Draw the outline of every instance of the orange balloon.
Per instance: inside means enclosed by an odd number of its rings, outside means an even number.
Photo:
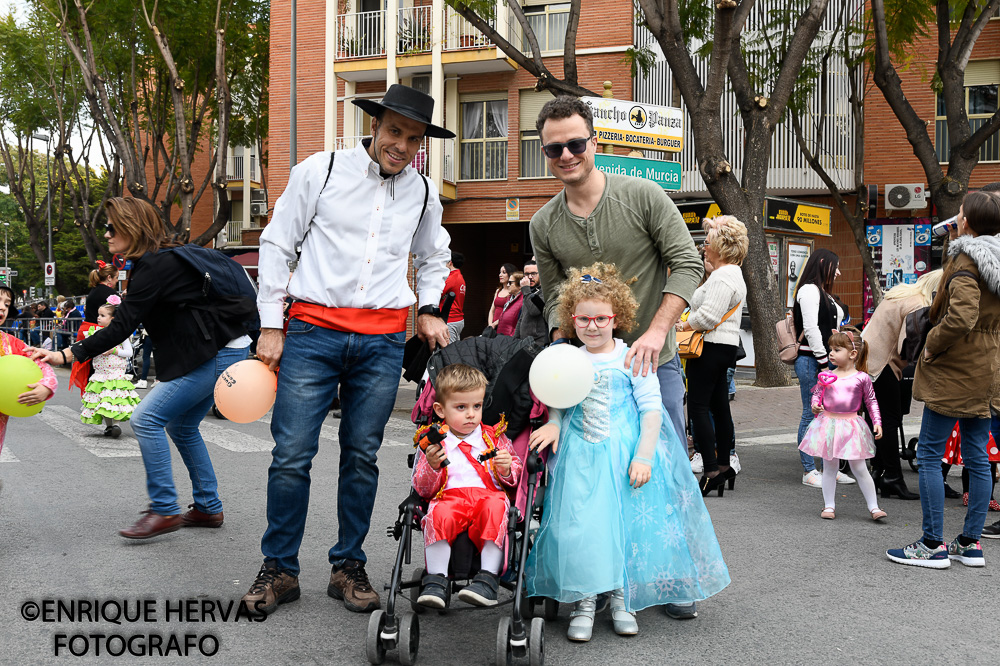
[[[214,392],[215,405],[228,420],[238,423],[249,423],[257,420],[264,416],[275,402],[277,382],[276,374],[271,371],[265,363],[257,360],[244,360],[231,365],[222,373],[217,381]]]

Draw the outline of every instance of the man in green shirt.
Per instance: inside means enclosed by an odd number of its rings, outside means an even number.
[[[560,96],[544,105],[536,124],[550,170],[566,187],[531,218],[530,235],[537,259],[545,303],[544,313],[553,339],[572,336],[572,332],[559,331],[556,312],[559,291],[569,268],[586,266],[598,261],[616,264],[625,279],[636,278],[631,288],[639,304],[636,327],[630,333],[620,332],[620,337],[630,345],[625,367],[632,365],[634,375],[657,372],[663,401],[681,443],[686,442],[683,407],[684,388],[679,359],[676,355],[675,324],[703,277],[703,264],[678,209],[660,187],[648,180],[606,174],[595,168],[597,143],[590,107],[576,97]]]

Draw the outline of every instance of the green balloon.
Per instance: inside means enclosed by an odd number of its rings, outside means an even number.
[[[42,379],[42,371],[35,362],[26,357],[17,355],[0,356],[0,412],[17,417],[26,417],[34,415],[41,411],[44,403],[31,406],[23,405],[17,402],[18,396],[29,390],[27,385],[35,383]]]

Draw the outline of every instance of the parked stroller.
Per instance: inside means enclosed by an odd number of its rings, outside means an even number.
[[[427,375],[418,392],[419,398],[413,412],[413,420],[418,426],[430,423],[433,416],[434,382],[440,369],[453,363],[465,363],[481,370],[489,381],[483,407],[483,423],[497,423],[502,415],[507,419],[507,434],[525,465],[515,501],[509,508],[506,558],[499,586],[512,593],[511,598],[500,601],[499,606],[511,605],[511,614],[502,616],[498,627],[495,664],[508,664],[526,658],[531,666],[541,666],[544,662],[544,618],[531,618],[533,603],[524,597],[523,572],[534,535],[529,527],[531,517],[540,518],[541,494],[538,490],[544,479],[544,462],[539,454],[528,451],[529,432],[547,417],[544,406],[532,399],[526,383],[531,362],[540,350],[530,339],[495,338],[491,339],[476,337],[463,340],[435,352],[427,364]],[[399,517],[386,533],[399,542],[395,562],[387,588],[388,594],[385,610],[377,610],[370,616],[366,644],[366,654],[371,664],[383,664],[387,651],[397,649],[399,663],[408,666],[416,662],[419,646],[419,615],[430,609],[416,603],[425,570],[419,566],[406,578],[402,567],[411,563],[411,549],[414,531],[421,531],[421,523],[429,503],[411,488],[410,494],[399,506]],[[453,543],[449,574],[449,595],[454,599],[480,569],[480,554],[466,533],[462,533]],[[405,593],[410,609],[399,613],[396,603]],[[479,610],[483,607],[468,606],[438,612]],[[415,453],[408,455],[407,462],[412,471],[415,458]]]

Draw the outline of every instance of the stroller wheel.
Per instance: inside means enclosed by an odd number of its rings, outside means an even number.
[[[370,617],[368,628],[366,644],[366,655],[370,663],[375,665],[382,664],[385,659],[386,650],[382,640],[381,635],[386,623],[386,612],[380,609],[373,612]]]
[[[511,619],[508,615],[501,618],[498,629],[495,662],[496,666],[511,666],[513,662],[513,658],[512,649],[510,644],[511,626]]]
[[[544,620],[554,620],[558,616],[559,604],[556,600],[548,598],[544,599]]]
[[[918,438],[911,438],[907,444],[907,454],[906,458],[911,469],[914,472],[918,471],[918,464],[916,456],[916,448],[918,444]]]
[[[412,666],[416,662],[419,643],[419,619],[414,612],[407,612],[402,615],[399,630],[399,638],[397,642],[399,651],[398,654],[399,662],[404,666]]]
[[[529,666],[544,666],[544,634],[545,620],[541,618],[534,618],[531,620],[528,645],[529,653]]]
[[[417,614],[423,614],[427,609],[423,606],[417,603],[420,593],[420,587],[419,584],[409,589],[409,596],[411,609]],[[422,569],[415,569],[411,576],[411,581],[417,582],[421,581],[426,571]]]

